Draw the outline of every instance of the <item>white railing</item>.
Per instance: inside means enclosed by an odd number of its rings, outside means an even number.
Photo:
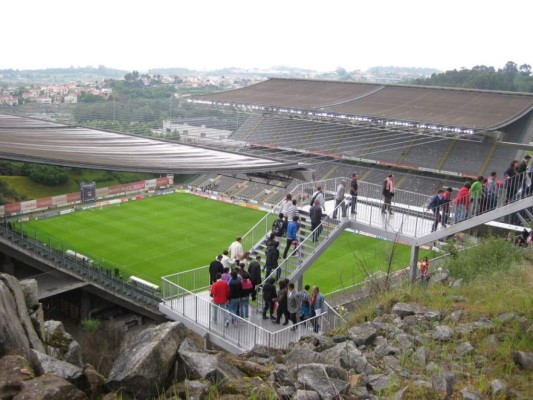
[[[262,345],[277,348],[285,348],[292,342],[298,341],[300,337],[311,334],[315,331],[315,323],[320,324],[316,331],[320,332],[327,313],[295,324],[290,324],[282,329],[272,332],[239,316],[231,314],[229,310],[214,304],[210,300],[179,286],[164,277],[162,281],[163,304],[181,317],[197,324],[226,341],[231,343],[244,351],[252,349],[256,345]],[[225,324],[226,319],[231,321],[232,317],[237,322]],[[250,312],[255,312],[254,308],[250,307]]]

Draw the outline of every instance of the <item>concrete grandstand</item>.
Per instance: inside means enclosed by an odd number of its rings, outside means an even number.
[[[316,180],[337,176],[351,176],[351,172],[357,171],[361,180],[382,183],[387,170],[395,170],[398,187],[427,194],[433,193],[441,187],[459,188],[465,179],[496,172],[500,178],[512,159],[520,159],[525,151],[502,145],[507,142],[526,146],[533,138],[533,95],[520,93],[339,82],[317,81],[290,79],[271,79],[262,83],[231,91],[194,97],[191,102],[208,107],[250,112],[250,117],[230,136],[230,141],[244,143],[239,152],[294,161],[314,170]],[[245,194],[255,200],[277,202],[283,196],[285,183],[273,181],[255,185],[256,193],[245,183],[231,189],[233,195]],[[227,177],[212,175],[199,177],[194,183],[200,186],[216,180],[221,188],[229,185]],[[248,179],[243,174],[236,178]]]

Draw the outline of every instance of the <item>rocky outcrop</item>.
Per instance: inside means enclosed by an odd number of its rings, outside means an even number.
[[[157,326],[151,327],[139,333],[128,348],[122,353],[114,363],[106,384],[111,389],[115,390],[122,389],[139,399],[148,399],[157,394],[163,392],[175,363],[179,347],[188,332],[184,325],[176,322],[169,322]]]
[[[49,320],[45,321],[43,329],[44,333],[44,342],[46,346],[46,353],[50,356],[82,368],[84,364],[79,343],[73,339],[71,335],[65,331],[62,321]]]
[[[13,400],[85,400],[89,398],[78,388],[64,379],[51,374],[46,374],[24,382],[23,381],[21,391],[13,397]]]
[[[53,374],[70,382],[80,387],[82,376],[82,369],[79,367],[69,363],[62,361],[43,353],[38,352],[33,350],[34,353],[38,358],[45,373],[49,373]]]
[[[40,352],[45,352],[43,344],[35,331],[27,310],[25,296],[17,279],[7,274],[0,274],[0,321],[10,321],[9,325],[5,323],[0,331],[0,351],[4,353],[7,352],[20,349],[26,356],[28,360],[33,360],[33,356],[31,350],[34,349]],[[33,366],[38,368],[38,364]]]

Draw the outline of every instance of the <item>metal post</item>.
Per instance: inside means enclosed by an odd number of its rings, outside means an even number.
[[[416,281],[417,273],[417,267],[419,250],[419,246],[413,245],[411,248],[410,269],[410,282],[412,286]]]

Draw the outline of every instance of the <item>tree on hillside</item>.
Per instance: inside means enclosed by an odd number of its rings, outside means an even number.
[[[434,73],[428,79],[420,78],[409,82],[416,85],[418,85],[470,88],[477,89],[510,91],[533,92],[533,78],[530,64],[523,64],[519,68],[515,62],[508,61],[503,68],[497,70],[491,66],[479,65],[469,69],[453,70],[442,73]]]

